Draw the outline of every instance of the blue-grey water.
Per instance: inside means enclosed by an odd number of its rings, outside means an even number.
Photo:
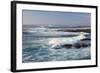
[[[36,27],[34,28],[25,28],[22,33],[23,35],[23,40],[21,41],[23,41],[22,45],[23,43],[22,48],[23,46],[22,51],[22,62],[24,63],[39,62],[55,61],[60,61],[75,60],[86,60],[91,59],[91,51],[90,46],[91,48],[90,44],[90,40],[85,40],[84,42],[89,45],[85,47],[76,48],[78,47],[71,47],[61,46],[64,44],[64,45],[70,43],[70,40],[67,38],[71,38],[75,36],[79,36],[77,35],[81,32],[70,32],[58,31],[57,27],[55,30],[55,28],[51,29],[40,27],[36,28]],[[85,36],[90,39],[90,33],[87,33]],[[66,42],[67,43],[62,43],[64,42],[62,41]],[[62,42],[60,42],[61,40]]]

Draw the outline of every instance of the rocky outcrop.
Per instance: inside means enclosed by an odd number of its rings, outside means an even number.
[[[64,48],[68,49],[75,48],[79,49],[83,47],[85,47],[83,48],[87,47],[91,45],[90,42],[91,41],[86,40],[82,40],[78,42],[73,44],[68,44],[60,45],[53,48],[55,49],[59,49]]]

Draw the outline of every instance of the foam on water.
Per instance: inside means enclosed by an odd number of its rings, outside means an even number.
[[[22,61],[23,63],[38,62],[56,61],[60,61],[75,60],[86,60],[91,59],[91,51],[90,46],[86,47],[77,48],[73,47],[69,48],[61,46],[64,44],[67,44],[71,42],[71,43],[75,42],[73,40],[76,40],[76,38],[73,39],[71,38],[73,37],[69,37],[71,39],[68,39],[68,34],[69,35],[75,35],[79,33],[80,32],[75,33],[77,32],[61,32],[57,31],[53,32],[49,30],[50,31],[44,31],[44,29],[35,29],[33,30],[32,30],[33,32],[31,34],[29,31],[26,33],[23,32],[23,41],[22,45],[23,43],[22,48],[23,46],[22,53]],[[59,49],[56,49],[56,48],[59,44]],[[88,40],[88,42],[85,43],[88,44],[89,41],[90,44],[90,40]],[[35,32],[33,31],[36,30],[35,31]],[[42,38],[41,36],[42,34]],[[37,36],[39,37],[36,37]],[[72,39],[72,42],[71,40]]]
[[[65,48],[59,49],[55,50],[57,49],[49,49],[45,48],[41,49],[35,48],[37,49],[32,48],[34,49],[31,48],[23,49],[23,63],[34,62],[39,62],[54,61],[59,61],[74,60],[81,60],[90,59],[91,58],[90,53],[90,47],[85,48],[78,49],[74,48],[70,49]],[[28,49],[30,50],[25,52],[25,50],[26,50]]]

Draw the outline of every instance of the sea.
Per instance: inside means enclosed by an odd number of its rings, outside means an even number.
[[[80,40],[76,41],[76,39],[80,39],[76,36],[79,36],[80,32],[81,31],[73,32],[67,30],[78,29],[86,29],[84,28],[68,28],[62,27],[64,28],[60,28],[54,27],[56,28],[42,27],[23,27],[22,36],[23,34],[22,39],[22,63],[26,63],[43,62],[60,61],[78,60],[90,60],[91,58],[91,33],[88,33],[84,32],[84,35],[86,38],[84,41],[87,46],[79,47],[78,48],[73,46],[73,45],[69,47],[65,46],[62,45],[64,45],[71,44],[69,43],[74,44],[74,39],[77,44],[78,42],[79,44]],[[76,37],[76,38],[72,39],[74,37]],[[73,41],[70,41],[71,40]]]

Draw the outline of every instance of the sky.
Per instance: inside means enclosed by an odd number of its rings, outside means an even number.
[[[90,26],[91,22],[91,14],[89,13],[84,13],[80,12],[82,13],[76,12],[66,12],[52,11],[46,11],[32,10],[23,10],[23,15],[22,13],[23,17],[23,25],[31,25],[46,26],[50,25],[57,26]]]

